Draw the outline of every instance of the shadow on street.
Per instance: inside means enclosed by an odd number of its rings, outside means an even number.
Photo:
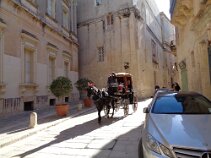
[[[32,111],[28,111],[10,117],[8,118],[0,118],[1,122],[0,123],[0,134],[6,133],[8,134],[12,134],[20,132],[26,130],[28,130],[29,120],[30,115]],[[65,118],[57,116],[56,112],[55,112],[54,108],[49,109],[51,110],[40,111],[35,111],[36,112],[37,112],[37,123],[40,125],[46,123],[53,122],[60,119]],[[71,115],[76,113],[78,112],[77,108],[72,109],[71,107],[70,111],[70,115],[66,117],[71,117]],[[87,114],[97,111],[94,109],[87,112],[86,113]],[[84,115],[85,113],[82,113],[82,114],[75,116],[75,117]]]
[[[92,120],[87,122],[83,124],[77,125],[73,127],[68,129],[61,132],[60,133],[59,135],[54,138],[56,138],[55,140],[41,146],[32,150],[30,150],[19,155],[15,155],[18,156],[21,158],[26,157],[28,155],[32,154],[52,145],[63,142],[63,141],[75,138],[75,137],[84,135],[93,131],[99,128],[100,127],[107,126],[120,120],[124,118],[125,117],[122,117],[106,119],[103,116],[102,120],[102,124],[100,126],[97,122],[97,119]]]
[[[109,157],[114,157],[118,156],[115,154],[123,154],[122,157],[141,158],[143,158],[142,154],[141,133],[143,127],[143,123],[142,125],[124,134],[119,136],[120,137],[116,138],[117,140],[114,147],[108,150],[111,150]],[[98,155],[91,156],[94,158],[99,158],[104,157],[105,153],[104,154],[104,150],[100,150],[102,151],[97,154]],[[105,145],[102,149],[107,146],[110,142],[109,143]],[[124,151],[124,153],[119,152],[121,151]]]

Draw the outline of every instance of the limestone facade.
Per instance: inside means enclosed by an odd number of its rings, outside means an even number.
[[[170,42],[174,31],[174,28],[166,17],[160,14],[154,0],[117,0],[113,1],[107,0],[78,0],[78,14],[78,25],[79,53],[79,71],[80,77],[86,77],[94,81],[97,87],[102,88],[107,86],[107,77],[112,72],[130,72],[133,76],[133,87],[140,99],[151,96],[153,94],[155,85],[159,85],[161,87],[170,87],[171,83],[176,80],[175,75],[177,72],[172,69],[175,62],[175,56],[170,49]],[[129,65],[128,69],[123,68],[125,65]],[[164,34],[167,38],[163,38]]]
[[[74,1],[66,0],[57,1],[53,0],[4,0],[0,2],[0,114],[12,113],[42,108],[55,104],[56,98],[49,92],[49,86],[52,80],[59,76],[65,76],[69,77],[73,84],[78,80],[78,42],[76,34],[77,33],[76,14],[76,6]],[[66,101],[71,99],[78,98],[78,92],[74,86],[73,93],[66,97]]]
[[[180,0],[182,1],[171,0],[171,14],[172,18],[171,22],[177,27],[176,40],[177,38],[176,47],[178,57],[179,71],[179,77],[182,88],[184,90],[196,91],[201,93],[211,99],[211,26],[211,0]]]

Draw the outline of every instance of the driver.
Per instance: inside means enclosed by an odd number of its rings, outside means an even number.
[[[113,71],[110,76],[109,75],[107,83],[108,87],[108,94],[110,95],[114,95],[115,92],[117,92],[118,83],[117,80],[116,75]]]

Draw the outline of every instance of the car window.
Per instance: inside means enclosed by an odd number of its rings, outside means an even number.
[[[154,104],[152,111],[154,113],[180,113],[184,110],[183,109],[181,102],[179,102],[174,98],[176,97],[171,97],[165,96],[167,97],[158,97]]]
[[[154,104],[152,109],[152,113],[167,114],[190,114],[211,114],[211,102],[207,99],[204,97],[199,95],[191,96],[187,95],[183,96],[177,95],[173,95],[171,96],[161,96],[157,98]]]

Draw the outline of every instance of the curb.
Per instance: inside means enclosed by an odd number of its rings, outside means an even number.
[[[33,135],[39,132],[49,128],[53,126],[55,126],[74,117],[79,116],[85,113],[90,111],[94,111],[95,107],[92,107],[88,109],[84,109],[80,111],[78,111],[75,113],[64,118],[62,118],[51,123],[48,124],[50,125],[43,125],[43,126],[41,125],[34,128],[28,129],[26,131],[25,130],[23,134],[19,134],[18,136],[13,136],[15,137],[9,138],[11,139],[7,141],[2,143],[0,141],[0,148],[2,148],[16,142],[25,138]]]

